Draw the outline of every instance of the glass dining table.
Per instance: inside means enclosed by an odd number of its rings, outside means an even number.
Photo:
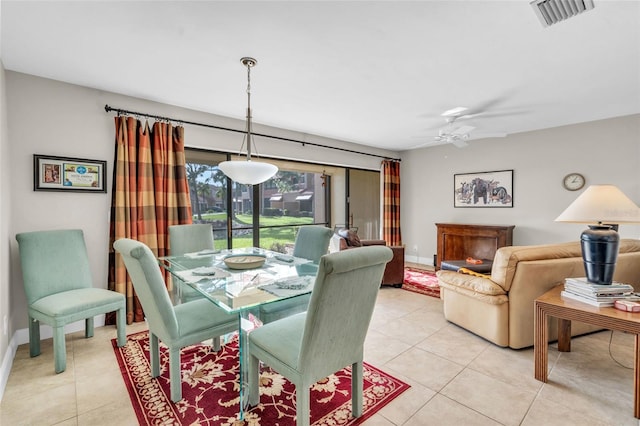
[[[247,335],[256,325],[256,321],[250,319],[252,315],[259,319],[260,307],[265,305],[299,297],[311,293],[319,267],[309,260],[258,248],[241,248],[237,249],[217,251],[208,250],[176,256],[159,257],[159,264],[172,275],[177,303],[196,297],[204,297],[231,315],[238,315],[238,337],[240,408],[239,419],[243,420],[243,415],[248,403],[248,390],[247,373],[248,357],[246,347],[248,343]]]

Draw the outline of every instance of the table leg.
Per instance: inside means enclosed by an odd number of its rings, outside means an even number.
[[[636,334],[635,336],[634,353],[634,417],[640,418],[640,352],[640,335]]]
[[[558,318],[558,348],[559,352],[571,352],[571,320],[562,319]]]
[[[534,332],[534,375],[535,379],[543,382],[547,382],[548,353],[548,317],[541,306],[535,301]]]
[[[238,419],[243,421],[244,413],[248,400],[248,393],[247,356],[248,333],[246,323],[247,319],[245,319],[242,311],[238,316],[239,323],[238,332],[238,342],[239,376],[239,408]]]
[[[239,325],[238,338],[239,372],[239,409],[238,420],[244,420],[244,413],[249,407],[248,365],[249,361],[248,352],[248,333],[255,328],[255,324],[250,317],[251,316],[249,311],[243,311],[238,314]]]

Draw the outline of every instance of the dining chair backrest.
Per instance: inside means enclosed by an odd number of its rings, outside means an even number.
[[[303,226],[299,228],[294,245],[293,256],[307,259],[317,263],[323,255],[327,254],[329,242],[333,233],[329,228],[317,225],[310,225],[308,226]]]
[[[19,244],[19,248],[24,286],[28,304],[32,304],[43,297],[70,290],[92,287],[92,279],[87,251],[82,230],[76,229],[66,230],[36,231],[16,234],[16,238]]]
[[[304,365],[307,371],[319,372],[320,376],[316,380],[326,376],[328,367],[329,373],[352,363],[356,359],[362,359],[364,342],[375,305],[382,275],[386,264],[392,257],[392,251],[386,246],[371,246],[356,250],[349,250],[326,255],[321,258],[318,272],[308,308],[299,357],[299,365]]]
[[[173,225],[168,227],[169,231],[169,238],[170,254],[173,256],[179,256],[188,253],[210,249],[214,249],[214,241],[212,224],[186,224],[184,225]]]
[[[151,250],[144,244],[135,240],[125,238],[117,240],[114,244],[115,250],[121,255],[145,314],[150,329],[162,340],[173,340],[179,335],[178,322],[157,260]]]

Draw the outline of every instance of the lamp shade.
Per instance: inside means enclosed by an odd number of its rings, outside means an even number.
[[[640,223],[640,208],[619,189],[613,185],[592,185],[587,189],[554,220],[558,222],[589,223],[595,224],[600,223],[616,224],[623,223]]]
[[[218,166],[223,173],[234,181],[242,184],[251,185],[259,184],[274,176],[278,172],[278,167],[270,163],[256,162],[249,160],[232,160],[221,162]]]
[[[592,185],[579,196],[555,221],[563,222],[588,223],[590,227],[581,234],[581,240],[582,256],[586,275],[588,282],[599,285],[607,285],[612,284],[618,252],[620,238],[617,229],[618,223],[640,223],[640,208],[614,185]]]

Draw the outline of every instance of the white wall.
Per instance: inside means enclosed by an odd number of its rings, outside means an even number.
[[[431,265],[436,251],[436,223],[443,222],[514,225],[514,245],[540,244],[578,240],[586,225],[559,223],[553,221],[582,191],[571,192],[562,188],[562,178],[570,172],[581,172],[587,180],[585,188],[592,184],[615,184],[636,203],[640,205],[640,115],[629,116],[512,135],[505,138],[471,141],[468,147],[460,149],[450,144],[403,153],[401,167],[401,215],[403,238],[408,260]],[[513,208],[453,208],[453,174],[514,169]],[[640,227],[636,225],[620,225],[620,237],[635,238],[640,237]]]

